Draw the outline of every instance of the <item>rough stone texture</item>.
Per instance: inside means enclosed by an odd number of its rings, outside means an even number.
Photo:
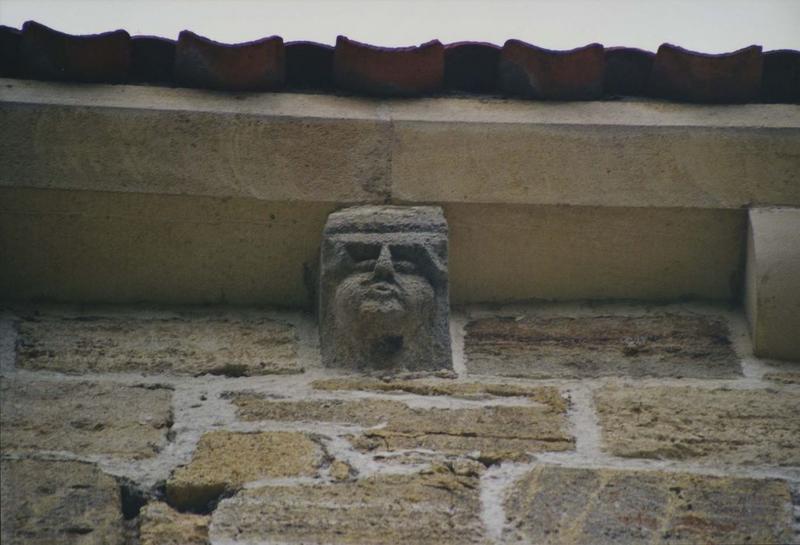
[[[140,510],[140,525],[139,529],[140,545],[210,545],[208,536],[210,517],[202,515],[179,513],[162,502],[150,502]]]
[[[336,460],[331,463],[329,470],[330,477],[337,481],[343,481],[348,480],[357,475],[357,471],[347,463],[340,460]]]
[[[377,117],[374,105],[351,99],[294,94],[255,94],[232,100],[229,94],[135,86],[94,86],[65,93],[64,87],[46,89],[43,83],[16,81],[10,87],[0,87],[0,186],[142,193],[174,195],[250,198],[277,201],[350,202],[381,200],[386,196],[390,158],[385,152],[389,146],[389,121]],[[6,101],[17,91],[23,96],[23,104]],[[50,95],[50,99],[40,103],[37,89]]]
[[[261,316],[228,314],[224,315],[185,315],[178,318],[157,318],[142,316],[107,317],[90,315],[68,318],[49,315],[29,317],[20,321],[17,348],[17,365],[22,368],[78,373],[122,372],[161,373],[200,375],[207,373],[237,376],[295,373],[303,370],[297,359],[297,340],[293,326]]]
[[[3,460],[0,464],[0,490],[2,499],[0,541],[5,545],[49,545],[53,544],[84,545],[123,545],[124,539],[121,500],[119,487],[113,478],[104,474],[91,464],[65,461]]]
[[[330,214],[324,230],[321,251],[319,318],[320,340],[323,364],[329,367],[398,371],[447,369],[452,367],[449,325],[449,300],[447,258],[447,225],[440,207],[362,206],[349,208]]]
[[[800,186],[794,182],[800,161],[794,152],[800,142],[800,115],[795,105],[699,106],[653,102],[532,103],[528,101],[430,98],[411,101],[378,101],[348,97],[292,94],[259,94],[232,101],[228,95],[178,89],[104,85],[67,88],[48,82],[8,80],[0,88],[0,185],[10,186],[259,198],[267,201],[366,202],[391,196],[396,202],[455,202],[634,207],[698,207],[738,209],[751,204],[800,205]]]
[[[466,326],[465,349],[468,370],[472,373],[541,378],[551,377],[574,378],[609,376],[643,377],[648,376],[708,378],[724,378],[742,375],[738,360],[732,349],[727,326],[721,318],[670,314],[642,316],[538,317],[494,317],[475,320]]]
[[[618,105],[608,102],[548,104],[512,101],[482,104],[460,100],[456,103],[417,101],[393,105],[392,196],[402,202],[538,204],[584,206],[665,208],[744,208],[750,204],[799,206],[800,188],[795,182],[800,160],[794,152],[800,144],[800,112],[786,104],[783,119],[755,119],[755,113],[766,105],[700,107],[656,102],[626,102]],[[518,227],[510,218],[502,218],[503,224]]]
[[[542,392],[530,406],[490,406],[475,408],[412,408],[401,402],[388,400],[336,400],[272,401],[252,395],[237,395],[233,399],[238,408],[238,416],[245,420],[317,421],[373,427],[353,438],[355,446],[363,450],[389,450],[423,448],[454,454],[464,454],[479,450],[483,459],[523,459],[531,452],[572,450],[575,442],[567,428],[565,402],[553,388],[542,388]]]
[[[0,413],[3,452],[32,451],[67,451],[78,454],[104,454],[122,458],[139,459],[149,458],[157,454],[165,445],[167,432],[172,423],[171,390],[158,386],[129,386],[80,382],[48,381],[25,381],[2,378],[0,382],[2,409]]]
[[[82,303],[93,302],[221,303],[253,305],[310,306],[312,301],[302,272],[318,261],[319,237],[327,215],[335,207],[330,203],[294,202],[264,202],[251,199],[197,197],[101,192],[16,189],[0,188],[0,252],[14,258],[0,261],[0,298],[20,300],[41,299]]]
[[[352,482],[295,487],[269,487],[243,491],[233,498],[222,502],[213,515],[211,540],[251,543],[255,541],[288,544],[345,544],[372,545],[406,543],[433,545],[479,543],[485,542],[479,517],[480,505],[477,478],[443,470],[421,475],[402,475],[378,476]]]
[[[765,380],[767,380],[784,384],[793,384],[800,385],[800,371],[795,372],[779,372],[767,373],[764,377]]]
[[[614,456],[702,461],[726,464],[754,464],[780,466],[800,466],[800,396],[794,391],[706,389],[683,387],[619,387],[609,386],[598,392],[594,398],[603,432],[604,448]]]
[[[319,445],[304,434],[291,432],[238,433],[223,431],[213,431],[202,435],[190,464],[176,470],[166,483],[166,492],[169,502],[180,509],[203,510],[224,494],[230,494],[248,482],[267,478],[313,476],[325,457]]]
[[[539,545],[637,545],[645,543],[679,545],[716,544],[766,544],[780,545],[792,542],[790,496],[788,485],[782,481],[714,477],[676,473],[582,469],[539,466],[520,480],[514,487],[506,503],[507,524],[504,534],[504,543],[534,543]]]
[[[556,389],[518,384],[499,384],[472,382],[471,383],[444,381],[414,380],[385,380],[366,377],[362,378],[339,378],[316,380],[312,384],[315,389],[326,391],[353,390],[384,392],[408,393],[429,396],[447,396],[468,399],[485,399],[495,397],[528,397],[552,406],[558,410],[566,410],[568,403],[559,393]]]
[[[796,361],[800,360],[800,261],[800,208],[757,208],[749,210],[749,220],[747,254],[745,306],[750,326],[754,352],[756,356]]]

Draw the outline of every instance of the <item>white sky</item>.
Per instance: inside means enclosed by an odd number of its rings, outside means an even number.
[[[789,48],[800,49],[800,0],[494,0],[372,0],[0,0],[0,23],[19,28],[24,21],[32,19],[68,33],[91,33],[124,28],[132,34],[149,34],[175,38],[180,30],[187,28],[218,41],[234,43],[279,33],[287,41],[303,39],[333,44],[338,33],[361,41],[388,46],[414,45],[437,37],[444,43],[463,40],[489,41],[501,45],[508,38],[516,38],[553,49],[568,49],[596,41],[608,46],[625,45],[655,50],[661,42],[671,42],[687,48],[713,53],[729,51],[753,44],[762,44],[767,49]]]

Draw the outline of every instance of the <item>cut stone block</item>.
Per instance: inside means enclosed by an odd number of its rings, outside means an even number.
[[[400,475],[378,476],[356,481],[326,485],[268,487],[243,491],[230,499],[224,500],[213,514],[211,535],[212,541],[240,543],[321,544],[367,544],[374,545],[406,543],[433,545],[485,543],[480,517],[480,501],[477,477],[444,472],[434,472],[426,475]]]
[[[514,384],[468,383],[445,381],[407,380],[385,380],[364,377],[366,378],[339,378],[318,380],[311,383],[315,389],[327,391],[348,390],[406,393],[429,396],[446,396],[469,399],[481,399],[495,397],[528,397],[557,407],[562,406],[566,410],[567,402],[556,389]]]
[[[316,421],[372,427],[353,439],[355,444],[361,450],[429,449],[450,454],[464,454],[477,451],[486,459],[525,459],[527,453],[546,451],[563,451],[574,449],[574,439],[569,432],[566,416],[567,404],[555,388],[541,388],[541,393],[527,406],[505,406],[497,405],[474,408],[415,408],[398,401],[370,399],[344,400],[273,401],[247,394],[233,397],[240,417],[245,420]]]
[[[646,215],[653,207],[688,208],[737,208],[753,203],[798,205],[800,189],[795,182],[800,160],[794,153],[800,144],[796,109],[770,112],[768,106],[735,108],[728,106],[703,108],[680,104],[632,102],[612,104],[604,100],[585,105],[566,102],[559,105],[521,101],[474,102],[461,100],[435,104],[423,100],[402,102],[391,107],[393,131],[391,162],[393,200],[404,202],[534,203],[567,206],[640,206]]]
[[[540,545],[637,545],[648,542],[668,545],[727,544],[790,544],[793,538],[790,490],[783,481],[739,478],[727,478],[657,472],[580,469],[540,465],[515,484],[505,504],[506,520],[503,543],[533,543]]]
[[[13,379],[1,379],[2,408],[0,415],[3,452],[68,451],[77,454],[101,454],[130,459],[153,458],[167,443],[167,432],[172,423],[171,399],[172,391],[162,386],[132,386],[78,382],[50,381],[25,381]]]
[[[727,325],[719,318],[665,314],[649,316],[534,317],[514,318],[493,317],[475,320],[466,326],[465,349],[467,370],[472,373],[535,378],[587,378],[608,376],[653,377],[727,378],[741,375],[740,365],[730,343]]]
[[[492,202],[487,204],[449,203],[444,207],[450,230],[450,299],[457,304],[519,301],[539,299],[551,300],[612,299],[667,301],[690,298],[728,301],[737,296],[743,258],[742,232],[746,229],[746,212],[742,210],[679,208],[656,208],[582,206],[505,205]],[[539,194],[542,186],[538,184],[535,193]]]
[[[800,208],[756,208],[749,211],[745,305],[755,354],[761,357],[800,361]]]
[[[244,102],[230,100],[230,95],[150,87],[92,86],[94,90],[80,89],[69,99],[64,88],[52,89],[48,105],[30,95],[38,85],[26,82],[3,88],[0,108],[3,130],[0,134],[0,185],[30,187],[158,194],[163,199],[165,195],[186,195],[253,198],[276,201],[363,202],[387,197],[391,156],[391,122],[377,114],[375,103],[330,96],[291,94],[253,94]],[[24,96],[21,104],[12,100],[8,93]]]
[[[0,250],[14,259],[0,260],[0,299],[17,301],[52,300],[84,304],[88,302],[122,303],[271,305],[287,308],[308,306],[312,303],[302,271],[318,261],[320,232],[334,204],[315,202],[267,202],[254,199],[92,191],[50,190],[0,187]]]
[[[800,466],[800,395],[793,391],[706,389],[683,387],[617,387],[609,386],[596,393],[595,400],[606,450],[615,456],[663,459],[692,460],[728,464],[751,464],[781,466]]]
[[[767,373],[763,379],[775,382],[785,384],[793,384],[800,385],[800,371],[796,372],[779,372]]]
[[[140,519],[139,536],[141,545],[209,545],[210,541],[208,537],[210,517],[188,513],[180,513],[169,507],[165,502],[150,502],[142,508],[139,515]]]
[[[201,375],[206,373],[239,376],[303,372],[297,358],[297,341],[293,326],[263,317],[230,316],[203,316],[175,318],[105,317],[88,316],[76,318],[41,316],[20,321],[17,348],[17,365],[22,368],[73,373],[132,372]]]
[[[212,431],[202,436],[192,459],[188,465],[177,469],[166,483],[166,492],[169,502],[180,509],[204,510],[223,494],[230,494],[248,482],[267,478],[311,476],[315,475],[325,456],[320,446],[304,434],[291,432],[238,433],[223,431]]]
[[[114,479],[98,470],[93,464],[65,461],[3,460],[0,464],[0,495],[2,499],[0,541],[5,545],[49,545],[54,544],[79,545],[123,545],[124,539],[122,507],[119,487]]]

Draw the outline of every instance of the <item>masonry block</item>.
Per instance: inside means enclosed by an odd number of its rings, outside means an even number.
[[[755,354],[761,357],[800,361],[800,208],[779,207],[775,208],[756,208],[750,209],[747,246],[745,305]]]
[[[52,460],[4,460],[0,464],[2,475],[0,482],[0,496],[3,508],[0,512],[0,539],[4,545],[47,545],[56,543],[68,545],[124,545],[125,540],[119,487],[113,478],[103,473],[92,464],[74,461]]]

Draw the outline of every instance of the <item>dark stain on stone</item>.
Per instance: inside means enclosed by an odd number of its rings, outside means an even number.
[[[578,378],[606,376],[730,377],[742,374],[736,356],[731,346],[727,325],[719,318],[688,315],[663,314],[650,316],[624,316],[488,318],[476,320],[467,325],[465,343],[468,370],[474,373],[503,375],[508,376]]]

